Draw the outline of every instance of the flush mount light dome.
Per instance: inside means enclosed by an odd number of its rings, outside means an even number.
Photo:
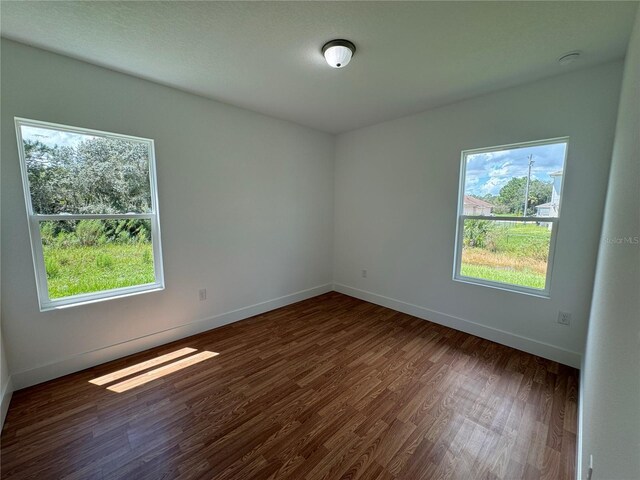
[[[328,64],[334,68],[342,68],[348,65],[356,49],[354,44],[348,40],[336,39],[325,44],[322,49],[322,52]]]

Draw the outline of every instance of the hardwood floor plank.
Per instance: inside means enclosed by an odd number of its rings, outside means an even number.
[[[578,375],[575,369],[334,292],[324,295],[23,390],[14,393],[1,438],[2,479],[96,479],[317,480],[546,479],[561,480],[575,477]]]

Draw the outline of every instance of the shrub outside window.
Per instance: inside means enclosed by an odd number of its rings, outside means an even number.
[[[554,139],[462,151],[454,272],[454,280],[549,297],[555,244],[560,216],[562,192],[568,143],[567,137]]]
[[[20,118],[15,118],[16,131],[40,310],[60,308],[164,288],[153,140]]]

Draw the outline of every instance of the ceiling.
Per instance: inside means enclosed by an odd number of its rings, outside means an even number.
[[[2,1],[1,36],[177,88],[332,133],[342,132],[522,83],[623,57],[632,27],[637,2],[215,2],[22,2]],[[357,51],[350,65],[343,69],[330,69],[319,52],[325,41],[343,37],[356,43]],[[562,53],[578,49],[584,53],[579,61],[563,67],[556,60]]]

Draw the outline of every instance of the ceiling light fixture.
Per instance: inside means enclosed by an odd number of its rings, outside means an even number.
[[[342,68],[348,65],[356,49],[355,45],[350,41],[342,39],[337,39],[327,42],[322,48],[322,52],[328,64],[334,68]]]
[[[565,54],[558,58],[558,62],[562,65],[567,65],[574,62],[575,61],[580,58],[581,52],[579,51],[573,51]]]

